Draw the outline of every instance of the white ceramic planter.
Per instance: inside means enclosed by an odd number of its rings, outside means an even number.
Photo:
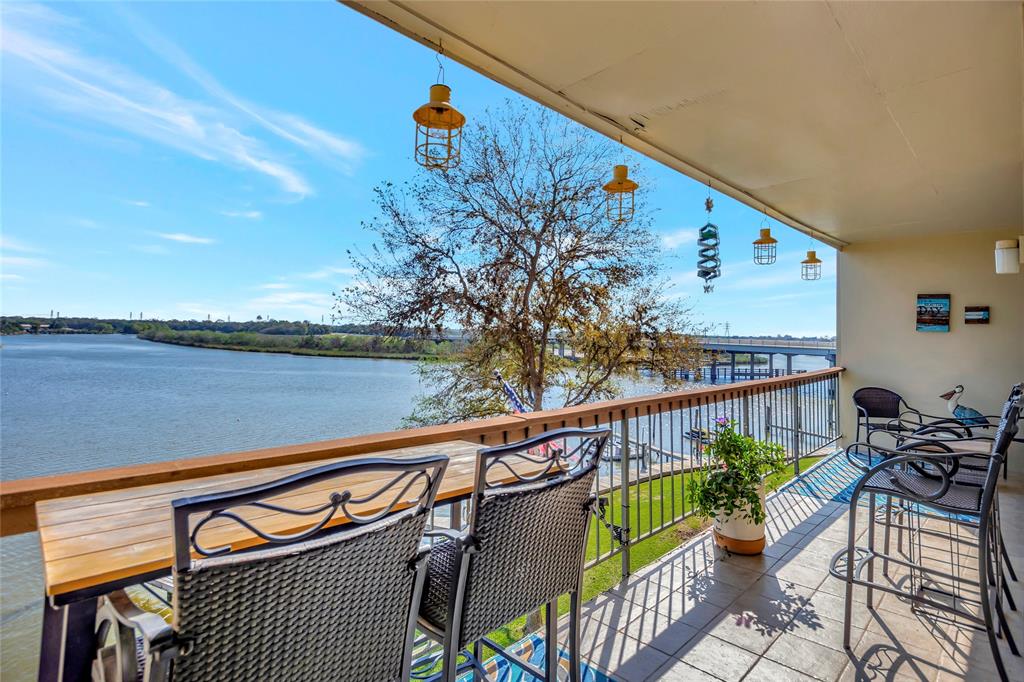
[[[716,544],[732,553],[748,555],[760,554],[763,550],[765,545],[765,523],[756,524],[750,518],[746,516],[749,511],[749,504],[746,509],[738,511],[728,516],[720,513],[714,519],[713,528]],[[762,509],[766,509],[765,502],[765,492],[763,482],[759,489],[759,493]]]

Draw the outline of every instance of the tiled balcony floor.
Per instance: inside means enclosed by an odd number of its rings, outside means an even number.
[[[583,653],[589,664],[624,682],[647,680],[998,680],[985,633],[916,613],[898,597],[876,593],[875,611],[867,610],[864,589],[856,589],[852,653],[843,649],[844,583],[827,573],[832,554],[846,546],[849,504],[801,493],[799,484],[769,498],[769,545],[760,557],[723,556],[706,535],[656,562],[586,605],[583,620]],[[1004,537],[1019,576],[1024,570],[1024,471],[1018,458],[1001,490]],[[1004,643],[1003,659],[1011,680],[1024,680],[1024,659],[1012,656]],[[1023,611],[1006,611],[1017,644],[1024,644]],[[1024,607],[1024,583],[1010,583],[1018,607]]]

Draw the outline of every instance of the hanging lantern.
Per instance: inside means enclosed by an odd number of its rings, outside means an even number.
[[[808,281],[819,280],[821,277],[821,266],[822,262],[816,255],[816,251],[812,250],[808,250],[806,259],[801,262],[801,278]]]
[[[634,194],[639,185],[628,177],[628,167],[624,165],[615,165],[613,171],[613,179],[602,187],[606,193],[606,213],[608,218],[615,223],[625,223],[630,221],[634,214]]]
[[[707,224],[700,229],[698,243],[698,256],[697,271],[698,277],[704,280],[704,293],[709,293],[713,291],[712,280],[718,278],[721,274],[721,260],[719,250],[720,239],[718,227],[710,222],[710,215],[713,208],[713,202],[710,196],[706,199],[705,205],[709,220]]]
[[[777,240],[771,236],[770,228],[761,228],[759,238],[753,242],[754,250],[754,264],[765,265],[776,263]]]
[[[413,114],[416,127],[415,156],[417,163],[429,169],[448,170],[457,166],[460,160],[462,129],[466,121],[466,117],[450,104],[451,89],[442,83],[430,86],[430,101],[417,109]]]

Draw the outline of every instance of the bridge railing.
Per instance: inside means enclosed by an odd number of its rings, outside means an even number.
[[[836,349],[836,344],[834,340],[769,338],[748,337],[701,336],[699,341],[706,345],[733,345],[790,348],[805,348]]]

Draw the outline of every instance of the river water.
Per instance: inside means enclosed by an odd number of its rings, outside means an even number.
[[[0,350],[0,476],[3,480],[321,440],[396,429],[411,411],[420,388],[414,361],[328,358],[211,350],[159,344],[119,335],[4,336]],[[6,681],[27,680],[35,677],[43,585],[36,533],[0,539],[0,676]],[[794,364],[799,369],[824,367],[824,358],[799,357]],[[651,387],[632,383],[626,393],[651,393]]]

